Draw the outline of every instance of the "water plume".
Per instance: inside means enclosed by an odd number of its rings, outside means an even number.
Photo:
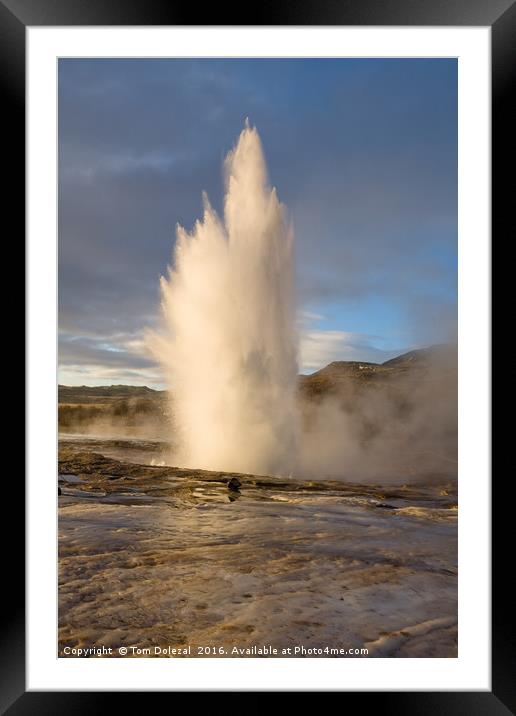
[[[295,467],[297,436],[296,388],[297,372],[297,344],[293,279],[293,234],[275,190],[268,185],[266,165],[258,132],[247,121],[236,145],[225,159],[226,190],[222,220],[204,195],[204,216],[190,232],[179,226],[173,260],[167,276],[161,278],[162,309],[166,328],[164,335],[153,338],[152,347],[164,370],[169,384],[178,448],[174,460],[176,464],[197,468],[265,474],[289,474]]]

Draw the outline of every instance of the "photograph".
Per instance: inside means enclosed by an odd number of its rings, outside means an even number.
[[[58,658],[72,658],[448,658],[458,658],[458,74],[457,57],[158,57],[61,57],[57,60],[58,446],[57,502],[58,548]]]

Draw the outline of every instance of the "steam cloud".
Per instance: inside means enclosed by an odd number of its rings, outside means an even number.
[[[293,471],[297,453],[298,420],[296,407],[297,343],[293,281],[293,232],[286,223],[284,210],[274,188],[269,188],[265,161],[258,132],[246,122],[236,146],[225,159],[226,187],[223,222],[204,195],[204,215],[190,233],[178,226],[174,260],[167,277],[161,279],[162,308],[167,330],[164,336],[154,336],[152,347],[166,374],[173,398],[172,409],[179,442],[175,463],[197,468],[268,474],[287,474]]]

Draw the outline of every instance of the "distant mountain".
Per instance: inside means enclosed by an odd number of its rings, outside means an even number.
[[[80,403],[84,404],[91,403],[108,403],[119,400],[128,400],[136,398],[141,398],[152,399],[161,397],[165,391],[157,391],[146,386],[113,385],[109,386],[72,386],[58,385],[58,395],[59,403],[66,403],[73,404]]]

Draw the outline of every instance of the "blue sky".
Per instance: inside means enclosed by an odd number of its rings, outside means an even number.
[[[143,331],[157,322],[159,302],[158,280],[170,262],[177,222],[189,228],[200,215],[204,189],[218,210],[223,200],[222,162],[248,117],[261,134],[271,179],[295,224],[296,268],[301,342],[300,369],[309,373],[336,359],[382,361],[413,347],[455,340],[457,301],[457,65],[455,60],[425,59],[92,60],[59,60],[59,381],[66,384],[144,384],[158,386],[163,382],[159,370],[144,350]]]

